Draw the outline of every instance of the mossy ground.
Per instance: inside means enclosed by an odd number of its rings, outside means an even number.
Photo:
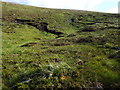
[[[3,69],[3,90],[15,89],[22,88],[32,89],[39,88],[77,88],[75,87],[82,88],[116,88],[120,87],[120,55],[119,30],[120,28],[117,21],[119,17],[117,14],[102,13],[94,12],[81,11],[67,10],[59,10],[42,8],[26,6],[14,4],[6,3],[2,3],[3,9],[3,23],[1,24],[2,28],[2,32],[3,48],[2,53]],[[48,23],[47,29],[53,30],[65,33],[60,37],[58,39],[57,35],[40,30],[32,26],[25,24],[16,23],[14,19],[29,20],[35,20],[31,23],[44,22]]]

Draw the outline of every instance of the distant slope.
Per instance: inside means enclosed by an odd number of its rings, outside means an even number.
[[[92,22],[96,21],[96,23],[99,23],[101,19],[103,21],[101,22],[106,22],[106,21],[110,23],[114,22],[114,23],[116,22],[117,24],[118,15],[116,14],[106,14],[95,12],[80,11],[68,10],[58,10],[42,8],[26,6],[16,4],[4,3],[3,4],[3,20],[6,20],[11,21],[16,19],[31,20],[35,20],[36,22],[38,21],[43,22],[47,22],[48,24],[49,29],[54,30],[62,31],[66,33],[74,32],[75,27],[77,29],[79,28],[77,28],[72,25],[71,25],[73,18],[77,25],[78,24],[84,24],[86,21],[88,25],[90,22],[92,25]],[[115,20],[111,20],[112,18],[113,16]],[[78,21],[81,20],[81,22]],[[89,21],[86,20],[88,19]],[[67,30],[70,29],[69,31]],[[33,12],[34,10],[34,14]],[[111,18],[108,18],[109,17]]]
[[[2,54],[3,58],[2,57],[3,63],[3,89],[7,89],[7,90],[11,89],[26,88],[30,89],[45,88],[109,88],[120,88],[120,45],[119,41],[120,35],[119,36],[120,31],[120,27],[118,24],[118,18],[120,18],[118,14],[103,13],[74,10],[64,10],[43,8],[28,6],[21,5],[3,2],[2,2],[3,15],[2,19],[3,21],[1,25],[2,27],[3,50]]]

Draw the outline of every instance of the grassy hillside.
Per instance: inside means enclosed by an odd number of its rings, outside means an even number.
[[[16,4],[6,3],[0,2],[2,3],[3,15],[2,19],[3,21],[1,25],[2,27],[2,32],[3,48],[2,53],[3,69],[3,90],[17,89],[24,88],[31,89],[31,90],[39,88],[98,88],[116,88],[120,87],[120,45],[119,40],[120,28],[118,25],[118,18],[120,18],[117,14],[104,13],[83,11],[71,10],[64,10],[41,8],[37,7],[25,6]]]

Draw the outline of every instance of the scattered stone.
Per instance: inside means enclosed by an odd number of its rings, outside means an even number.
[[[29,78],[28,80],[20,82],[23,83],[29,83],[32,79]]]
[[[103,85],[101,83],[97,82],[92,85],[96,88],[103,89]]]
[[[82,60],[80,60],[76,63],[79,65],[83,65],[84,64]]]

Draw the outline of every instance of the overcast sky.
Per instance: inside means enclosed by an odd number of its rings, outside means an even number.
[[[119,0],[2,0],[0,1],[12,2],[20,4],[35,6],[42,7],[53,8],[68,9],[74,9],[81,10],[96,11],[101,12],[114,13],[118,13],[118,4]]]

